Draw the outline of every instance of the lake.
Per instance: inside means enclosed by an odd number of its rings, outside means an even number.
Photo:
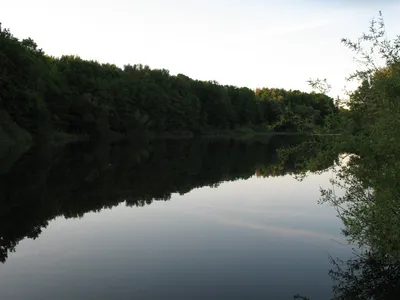
[[[291,299],[298,294],[314,299],[332,299],[332,280],[328,273],[332,267],[330,256],[346,259],[351,256],[354,245],[348,245],[341,232],[342,224],[335,209],[326,204],[319,205],[320,188],[331,188],[333,157],[329,157],[322,163],[312,163],[316,154],[310,149],[282,154],[282,149],[290,149],[304,141],[305,137],[271,136],[248,141],[225,139],[160,140],[108,144],[82,143],[72,144],[62,148],[36,147],[0,169],[0,239],[0,288],[4,299]],[[307,172],[307,176],[299,178],[297,174]]]

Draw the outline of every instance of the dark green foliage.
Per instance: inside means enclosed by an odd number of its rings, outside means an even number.
[[[389,255],[384,256],[374,251],[367,251],[361,255],[354,252],[354,257],[345,261],[331,258],[331,262],[335,267],[328,273],[336,284],[333,286],[334,300],[362,300],[366,299],[387,300],[397,300],[400,294],[400,264],[392,259]]]
[[[398,132],[400,125],[400,36],[393,41],[386,40],[385,27],[381,12],[378,21],[373,20],[368,33],[363,34],[355,43],[344,38],[342,42],[357,54],[357,58],[360,68],[349,77],[359,80],[359,87],[351,94],[347,104],[348,110],[340,111],[339,118],[343,134],[342,143],[332,145],[341,152],[348,153],[345,161],[338,165],[333,171],[336,175],[332,182],[335,188],[322,191],[322,202],[326,202],[335,207],[343,224],[343,234],[350,242],[359,246],[351,259],[343,261],[339,259],[331,259],[334,268],[329,272],[334,281],[333,291],[335,299],[398,299],[400,294],[400,147],[400,136]],[[385,65],[379,67],[376,61],[378,54]],[[341,189],[345,192],[339,197],[334,190]]]
[[[71,134],[81,134],[97,137],[107,134],[111,131],[126,135],[150,131],[155,133],[170,132],[188,132],[199,133],[217,130],[227,130],[245,127],[279,131],[295,131],[306,129],[297,127],[298,119],[311,119],[313,124],[322,125],[324,117],[334,110],[332,99],[324,95],[302,93],[298,91],[271,90],[265,89],[255,92],[247,88],[239,88],[231,86],[223,86],[213,81],[198,81],[181,74],[174,76],[164,69],[151,69],[147,66],[137,65],[127,65],[122,69],[114,65],[84,60],[76,56],[64,56],[57,58],[46,56],[31,39],[19,41],[7,30],[0,29],[0,109],[4,109],[19,126],[27,130],[36,138],[45,138],[55,132],[61,132]]]
[[[257,89],[256,94],[262,103],[267,103],[262,107],[264,111],[262,113],[264,120],[271,124],[275,124],[274,129],[278,131],[284,130],[309,129],[319,126],[325,125],[324,120],[329,116],[338,114],[338,109],[335,105],[332,98],[320,93],[306,93],[295,90],[288,91],[281,89]]]
[[[50,113],[47,108],[44,100],[44,96],[48,87],[47,83],[49,79],[49,65],[43,53],[31,39],[19,41],[10,34],[9,30],[0,30],[0,109],[5,109],[17,124],[22,127],[33,133],[44,132],[47,128],[47,124],[50,118]]]
[[[330,258],[333,268],[328,272],[333,280],[333,299],[343,300],[364,299],[398,299],[400,294],[400,138],[398,131],[400,124],[400,36],[391,41],[386,39],[385,26],[382,15],[380,12],[378,20],[372,20],[369,32],[364,34],[355,42],[345,39],[341,41],[356,54],[355,60],[359,63],[358,68],[349,78],[358,81],[359,87],[350,94],[344,108],[339,108],[339,114],[334,114],[324,119],[325,125],[322,132],[330,132],[334,129],[339,129],[342,135],[334,138],[330,144],[331,151],[344,153],[334,168],[331,169],[333,175],[332,182],[333,188],[321,190],[321,202],[331,204],[337,211],[338,216],[343,223],[342,233],[352,245],[358,245],[350,259]],[[313,87],[321,90],[329,88],[326,80],[309,81]],[[324,150],[312,141],[313,148]],[[337,190],[341,190],[342,195],[338,195]],[[376,61],[380,59],[381,65]]]

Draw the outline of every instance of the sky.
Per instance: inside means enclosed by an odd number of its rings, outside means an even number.
[[[115,0],[111,1],[77,0],[0,0],[0,22],[18,38],[32,37],[48,55],[57,56],[71,54],[105,63],[113,63],[119,66],[140,63],[155,68],[164,68],[175,74],[181,73],[195,79],[206,80],[215,80],[222,84],[245,86],[253,89],[261,87],[310,90],[306,80],[310,78],[327,78],[332,87],[331,96],[343,95],[344,86],[350,89],[354,86],[344,80],[354,70],[353,53],[339,43],[342,37],[356,38],[368,29],[370,20],[378,15],[379,9],[383,12],[389,37],[400,35],[400,0],[394,0],[229,0]]]

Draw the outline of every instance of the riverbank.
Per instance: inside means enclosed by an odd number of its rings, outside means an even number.
[[[207,138],[226,138],[230,139],[232,138],[249,139],[262,136],[277,135],[313,135],[309,132],[280,132],[265,128],[258,128],[240,127],[242,128],[230,129],[223,129],[215,130],[217,129],[206,130],[197,133],[190,131],[183,130],[181,131],[164,132],[160,133],[154,132],[149,132],[145,135],[151,139],[191,139],[196,137]]]

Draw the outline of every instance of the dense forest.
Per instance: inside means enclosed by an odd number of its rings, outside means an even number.
[[[126,135],[144,132],[189,132],[201,134],[219,130],[234,130],[241,128],[282,131],[316,130],[320,133],[332,133],[332,125],[341,132],[341,136],[286,137],[270,136],[265,139],[244,142],[229,140],[139,140],[133,145],[120,143],[108,144],[82,143],[70,144],[63,148],[52,148],[40,143],[20,157],[18,152],[9,153],[6,160],[0,160],[0,203],[1,207],[0,246],[0,260],[4,262],[9,252],[14,250],[19,241],[27,237],[36,238],[55,216],[78,217],[87,212],[114,206],[124,201],[131,206],[149,205],[156,200],[169,200],[172,193],[184,193],[201,186],[215,187],[221,182],[254,176],[267,177],[324,170],[336,162],[334,188],[322,191],[321,201],[333,205],[343,223],[343,234],[349,241],[360,246],[353,258],[345,261],[332,257],[333,268],[329,273],[334,281],[334,299],[396,299],[400,292],[400,154],[398,129],[400,124],[400,36],[393,41],[387,40],[381,15],[377,22],[373,21],[368,32],[355,42],[344,39],[343,43],[356,53],[360,68],[349,77],[358,80],[359,85],[346,102],[347,110],[340,110],[333,100],[322,93],[307,93],[268,88],[253,90],[190,79],[183,75],[172,76],[165,70],[155,70],[139,65],[123,67],[83,60],[75,56],[49,57],[30,39],[19,41],[8,30],[0,29],[0,140],[24,140],[81,135],[96,137],[112,134]],[[346,153],[346,163],[338,163],[338,153]],[[336,187],[344,189],[344,195],[338,198],[335,192]],[[375,58],[378,54],[384,65],[378,67]]]
[[[112,64],[104,64],[94,61],[84,60],[77,56],[68,55],[57,58],[46,55],[31,38],[20,40],[13,36],[10,31],[0,27],[0,137],[2,141],[19,139],[23,140],[36,139],[61,138],[70,135],[84,135],[93,137],[106,136],[114,133],[125,135],[145,132],[162,133],[172,133],[187,132],[199,134],[221,130],[236,130],[240,128],[281,131],[297,131],[296,120],[302,119],[314,125],[324,125],[324,117],[338,111],[332,98],[320,93],[306,93],[298,91],[265,88],[254,91],[245,87],[225,86],[213,81],[201,81],[192,79],[184,75],[170,75],[166,69],[151,69],[147,66],[139,65],[126,65],[120,68]]]

